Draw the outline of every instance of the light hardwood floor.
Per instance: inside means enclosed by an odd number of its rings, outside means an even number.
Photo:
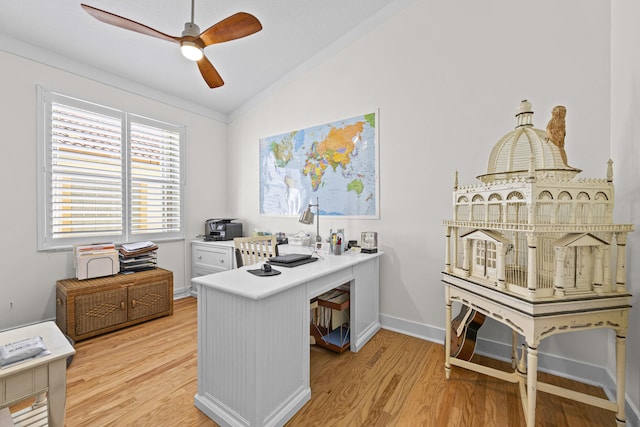
[[[444,379],[444,346],[382,329],[360,352],[337,354],[313,345],[311,353],[311,376],[312,398],[287,425],[294,426],[525,426],[517,386],[454,367],[450,381]],[[216,426],[213,422],[193,406],[193,398],[197,389],[196,300],[191,297],[175,301],[174,315],[76,343],[77,353],[68,371],[66,427],[82,426]],[[537,426],[615,426],[614,413],[538,392]],[[601,389],[546,375],[540,374],[542,380],[604,397]],[[482,361],[495,367],[508,365],[486,359]]]

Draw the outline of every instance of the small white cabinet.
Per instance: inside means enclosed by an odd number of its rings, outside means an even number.
[[[212,241],[194,240],[192,243],[192,278],[216,273],[235,268],[234,246],[232,241]]]

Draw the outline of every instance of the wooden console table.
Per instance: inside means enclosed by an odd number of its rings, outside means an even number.
[[[84,280],[68,279],[57,281],[56,304],[56,323],[63,332],[75,341],[77,341],[122,328],[138,323],[173,313],[173,272],[159,268],[151,270]]]
[[[5,331],[0,333],[0,345],[6,344],[37,336],[41,336],[46,347],[50,354],[25,361],[0,370],[0,409],[18,403],[31,397],[47,394],[46,400],[37,399],[38,405],[47,404],[48,426],[53,427],[64,427],[64,421],[66,398],[66,378],[67,358],[75,354],[75,350],[54,323],[49,321]]]
[[[625,426],[625,346],[631,295],[626,293],[604,296],[588,296],[559,300],[551,298],[536,302],[532,302],[444,273],[446,311],[445,366],[446,379],[450,378],[451,365],[457,366],[513,383],[519,383],[522,403],[527,427],[535,426],[536,394],[537,390],[615,412],[618,425]],[[613,329],[616,334],[616,402],[537,381],[538,357],[538,346],[542,339],[560,333],[601,328]],[[513,372],[507,372],[451,357],[450,356],[452,312],[452,302],[459,302],[504,324],[514,331],[514,344],[512,358]],[[518,363],[515,346],[516,333],[524,337],[526,344],[526,364],[523,356]]]

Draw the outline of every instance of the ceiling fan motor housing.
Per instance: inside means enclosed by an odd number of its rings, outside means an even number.
[[[184,31],[182,32],[182,36],[185,37],[189,36],[194,37],[198,37],[200,34],[200,30],[199,26],[192,22],[186,22],[185,25]]]

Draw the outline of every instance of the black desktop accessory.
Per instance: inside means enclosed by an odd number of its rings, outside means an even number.
[[[260,269],[257,269],[247,270],[248,272],[257,276],[273,276],[281,274],[281,272],[272,268],[273,267],[269,264],[266,263],[262,265]]]

